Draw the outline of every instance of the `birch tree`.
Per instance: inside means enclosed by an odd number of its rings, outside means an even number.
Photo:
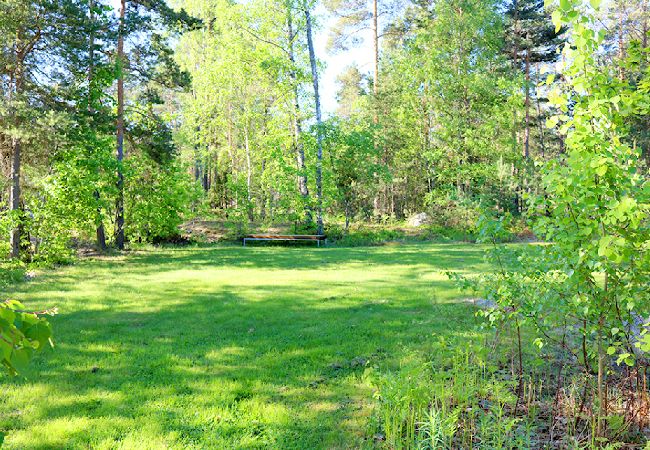
[[[317,152],[316,174],[317,218],[317,234],[322,235],[324,232],[323,222],[322,173],[323,147],[322,124],[322,119],[319,88],[319,77],[316,57],[313,43],[313,39],[311,5],[305,0],[303,4],[306,24],[306,32],[308,47],[311,70],[314,95],[316,130]]]

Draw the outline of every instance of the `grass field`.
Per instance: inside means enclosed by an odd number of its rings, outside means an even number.
[[[457,299],[461,296],[442,271],[449,269],[474,272],[486,269],[480,245],[423,244],[366,248],[252,247],[219,246],[139,251],[124,256],[88,261],[39,275],[35,280],[14,286],[8,296],[24,301],[31,307],[58,306],[60,314],[53,319],[57,347],[39,356],[22,379],[0,378],[0,430],[7,431],[6,448],[283,448],[309,449],[372,446],[367,430],[373,391],[362,378],[366,366],[394,369],[417,352],[426,351],[427,342],[435,338],[462,339],[473,333],[474,307]]]

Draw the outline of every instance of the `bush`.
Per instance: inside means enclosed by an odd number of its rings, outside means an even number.
[[[359,226],[350,228],[347,233],[343,233],[342,230],[334,228],[334,235],[330,235],[328,231],[327,234],[328,241],[340,246],[354,247],[359,246],[372,246],[381,245],[391,241],[402,240],[406,238],[404,231],[387,228],[375,228]]]
[[[428,212],[432,221],[432,225],[445,229],[450,229],[469,234],[474,233],[477,219],[481,214],[482,210],[479,204],[466,200],[459,200],[447,197],[441,198],[430,198],[427,204],[429,209]]]
[[[149,242],[167,240],[178,235],[180,225],[192,212],[193,205],[198,202],[200,195],[200,188],[180,165],[173,162],[161,167],[155,162],[144,156],[133,155],[127,161],[127,166],[125,170],[125,212],[126,234],[129,240]]]

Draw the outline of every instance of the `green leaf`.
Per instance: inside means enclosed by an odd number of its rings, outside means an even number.
[[[607,236],[603,236],[600,240],[598,246],[598,255],[600,256],[609,257],[612,253],[613,252],[611,248],[610,247],[611,241],[612,243],[613,237],[608,235]]]
[[[17,372],[22,372],[27,368],[31,354],[28,349],[14,349],[11,355],[10,359],[10,363]]]
[[[550,116],[546,121],[546,127],[549,128],[553,128],[557,125],[559,120],[558,116]]]
[[[648,333],[643,336],[636,345],[640,349],[644,352],[649,353],[650,353],[650,333]]]
[[[42,348],[48,341],[51,335],[51,330],[48,324],[41,322],[31,327],[25,332],[25,336],[29,339],[34,341],[38,344],[37,348]]]
[[[634,364],[634,356],[629,353],[622,353],[622,354],[618,356],[616,363],[619,365],[623,362],[625,362],[625,364],[629,366],[633,366]]]
[[[598,10],[600,8],[601,0],[590,0],[590,3],[593,9]]]
[[[0,355],[1,359],[3,359],[7,361],[10,359],[12,350],[12,345],[7,342],[3,340],[0,340]]]
[[[5,320],[9,323],[13,323],[15,319],[15,312],[8,308],[4,307],[0,307],[0,319],[4,319]]]
[[[556,33],[560,31],[562,27],[562,15],[560,11],[559,10],[555,10],[551,15],[551,17],[552,21],[555,26],[555,31]]]

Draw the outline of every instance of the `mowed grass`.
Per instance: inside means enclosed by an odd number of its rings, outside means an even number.
[[[359,248],[260,247],[213,246],[141,251],[118,257],[89,261],[45,273],[5,294],[35,308],[58,306],[60,314],[52,319],[57,347],[38,356],[23,378],[0,378],[0,429],[8,433],[6,448],[276,448],[280,449],[355,448],[374,445],[367,426],[373,403],[372,390],[362,377],[366,366],[376,366],[383,370],[395,369],[435,339],[465,340],[475,336],[474,306],[457,299],[463,296],[443,274],[448,269],[473,273],[487,269],[482,247],[474,245],[425,244]]]

